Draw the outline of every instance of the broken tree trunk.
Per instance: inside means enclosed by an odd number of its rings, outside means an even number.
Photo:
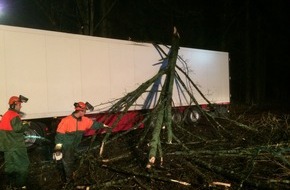
[[[168,138],[168,143],[172,143],[173,134],[172,131],[172,119],[171,121],[172,115],[171,111],[172,109],[172,101],[173,85],[175,73],[176,60],[177,60],[179,44],[179,35],[175,27],[174,30],[172,41],[172,47],[168,57],[168,64],[166,70],[166,74],[165,85],[162,89],[160,96],[159,103],[157,107],[157,116],[154,128],[152,135],[152,138],[150,142],[150,146],[149,159],[148,163],[146,167],[151,169],[151,165],[154,165],[156,158],[157,152],[159,149],[159,155],[162,161],[162,152],[160,140],[160,135],[161,129],[163,125],[167,128]]]

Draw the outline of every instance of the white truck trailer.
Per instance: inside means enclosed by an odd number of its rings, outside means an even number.
[[[30,99],[21,110],[27,114],[22,119],[29,120],[46,121],[52,118],[59,118],[70,114],[74,110],[73,103],[80,101],[88,102],[95,106],[95,111],[91,113],[93,117],[100,113],[104,115],[106,110],[111,106],[110,102],[122,97],[156,74],[160,67],[160,54],[152,44],[121,40],[96,37],[65,33],[9,26],[0,25],[0,115],[7,110],[9,97],[22,94]],[[228,105],[230,101],[229,74],[229,60],[227,52],[212,51],[181,47],[178,54],[187,64],[186,71],[192,80],[211,103],[219,105]],[[187,97],[182,100],[176,87],[173,94],[174,106],[191,106]],[[134,115],[143,109],[142,105],[148,94],[143,94],[134,105],[129,109]],[[200,95],[192,89],[199,104],[206,105],[207,103]],[[180,58],[176,65],[186,68]],[[160,46],[166,52],[170,51],[166,46]]]

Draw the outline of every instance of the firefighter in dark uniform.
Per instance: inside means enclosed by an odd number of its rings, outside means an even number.
[[[68,182],[73,178],[73,174],[76,168],[75,163],[75,152],[82,139],[84,132],[89,129],[95,129],[106,128],[109,130],[108,126],[102,123],[94,121],[88,117],[84,116],[87,109],[93,110],[93,108],[87,101],[86,103],[82,102],[77,102],[79,103],[74,103],[75,111],[70,115],[62,119],[57,128],[57,133],[55,139],[55,152],[53,156],[55,160],[61,160],[65,174],[65,181]],[[59,155],[61,151],[61,157]]]
[[[26,187],[26,182],[27,178],[28,170],[30,163],[28,155],[26,146],[25,145],[24,132],[29,126],[27,122],[22,122],[21,117],[21,113],[20,111],[22,106],[22,102],[26,102],[28,99],[21,95],[18,97],[13,95],[9,100],[9,108],[7,112],[3,115],[0,124],[0,150],[4,152],[5,166],[4,170],[7,177],[9,185],[15,187],[19,187],[25,189]]]

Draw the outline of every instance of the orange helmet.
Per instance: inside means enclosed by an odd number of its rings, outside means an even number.
[[[79,103],[74,103],[75,109],[75,110],[80,111],[85,111],[86,109],[86,104],[83,102],[77,102]]]
[[[19,97],[15,96],[11,96],[13,97],[10,97],[8,104],[10,105],[19,104],[22,102]]]

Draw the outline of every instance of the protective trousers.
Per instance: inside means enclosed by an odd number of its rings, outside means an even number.
[[[26,148],[17,148],[10,151],[6,151],[4,152],[5,166],[5,173],[7,174],[9,182],[12,186],[19,187],[25,186],[26,184],[27,177],[28,173],[28,170],[30,163]]]
[[[71,147],[67,147],[62,150],[63,156],[63,157],[62,161],[65,173],[66,180],[67,182],[73,179],[73,174],[76,168],[75,164],[75,152],[74,148],[70,146]]]

